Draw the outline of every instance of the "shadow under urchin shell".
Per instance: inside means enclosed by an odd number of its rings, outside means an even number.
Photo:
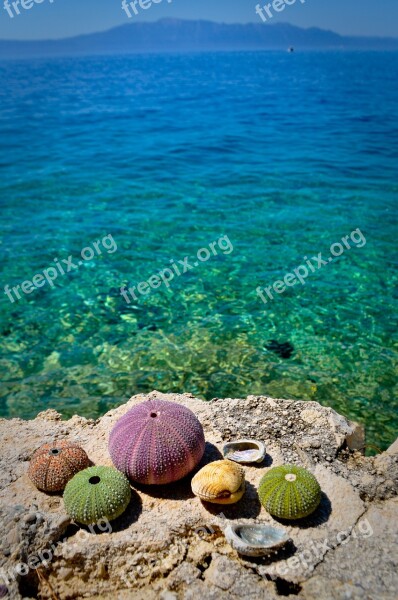
[[[321,498],[320,503],[313,513],[305,517],[298,519],[294,521],[276,517],[274,515],[274,519],[282,525],[289,526],[293,526],[301,529],[305,529],[309,528],[316,527],[328,521],[332,511],[332,506],[329,497],[323,492],[321,492]]]
[[[45,492],[51,493],[63,491],[69,480],[80,471],[89,467],[91,463],[85,451],[79,445],[68,440],[63,440],[45,444],[35,451],[29,464],[28,475],[31,480],[38,489]]]
[[[216,446],[209,442],[205,442],[205,450],[202,458],[192,472],[189,473],[181,479],[171,484],[155,485],[141,484],[137,482],[133,482],[134,488],[154,498],[165,499],[171,499],[179,501],[183,501],[195,497],[191,488],[191,482],[192,478],[202,467],[211,462],[224,458]]]
[[[114,465],[130,479],[134,482],[145,485],[163,485],[180,480],[192,471],[202,458],[205,448],[205,442],[203,429],[195,414],[189,408],[174,402],[154,399],[141,403],[131,409],[117,421],[110,435],[109,442],[109,451]]]
[[[80,523],[87,525],[95,524],[102,519],[113,520],[122,515],[131,501],[131,490],[129,482],[125,475],[113,467],[99,466],[94,466],[79,472],[66,486],[63,498],[67,512],[71,518]]]
[[[202,501],[202,504],[210,514],[217,515],[223,514],[226,519],[236,520],[239,519],[255,519],[261,514],[261,506],[255,486],[246,480],[245,483],[245,492],[240,500],[233,504],[219,504]]]
[[[285,520],[293,520],[302,519],[312,514],[318,507],[321,501],[321,489],[315,477],[308,471],[305,468],[287,464],[270,469],[263,477],[260,482],[258,492],[261,503],[264,507],[272,516]]]

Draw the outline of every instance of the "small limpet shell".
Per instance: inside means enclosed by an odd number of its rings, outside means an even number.
[[[265,524],[255,524],[251,525],[235,523],[233,524],[228,524],[225,529],[224,534],[228,542],[239,554],[246,556],[266,556],[275,552],[286,544],[290,539],[287,533],[283,528],[275,527]]]
[[[265,443],[252,439],[239,439],[225,444],[223,448],[223,457],[238,463],[262,463],[266,453]]]
[[[245,483],[244,470],[237,464],[228,460],[217,460],[203,467],[193,478],[191,484],[193,493],[202,500],[213,503],[222,504],[232,504],[238,502],[243,496],[245,489]]]

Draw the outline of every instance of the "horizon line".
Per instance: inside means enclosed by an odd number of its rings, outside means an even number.
[[[167,21],[198,22],[212,23],[229,27],[234,26],[246,26],[251,25],[272,27],[285,26],[287,25],[293,28],[307,31],[313,29],[334,34],[343,38],[373,39],[386,40],[394,40],[398,41],[398,37],[391,36],[371,35],[341,34],[331,29],[327,29],[314,25],[306,27],[295,25],[287,21],[276,22],[267,24],[252,21],[246,22],[227,23],[222,21],[218,21],[207,19],[190,19],[174,17],[163,17],[153,21],[136,21],[113,26],[106,29],[85,33],[81,33],[70,36],[54,38],[25,39],[7,38],[0,38],[0,43],[4,42],[11,43],[30,43],[53,42],[72,40],[76,38],[101,34],[123,27],[128,27],[141,24],[151,25]]]

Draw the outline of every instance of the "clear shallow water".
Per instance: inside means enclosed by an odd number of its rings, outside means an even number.
[[[153,390],[189,392],[204,398],[266,394],[277,397],[316,400],[366,424],[369,442],[383,449],[398,435],[396,286],[397,280],[398,54],[368,53],[230,53],[181,56],[135,56],[0,63],[0,170],[2,286],[19,284],[70,255],[78,258],[81,250],[110,233],[118,246],[116,253],[103,253],[58,279],[53,290],[47,284],[13,304],[1,293],[0,416],[30,418],[45,408],[96,417],[135,393]],[[359,227],[366,238],[366,246],[352,249],[310,276],[304,286],[296,285],[265,306],[256,294],[256,286],[268,286],[302,263],[304,256],[329,255],[329,246]],[[235,248],[230,254],[220,254],[172,281],[169,291],[162,287],[127,304],[118,291],[122,284],[136,285],[162,269],[218,239],[226,234]],[[295,350],[288,359],[265,347],[273,340],[291,343]]]

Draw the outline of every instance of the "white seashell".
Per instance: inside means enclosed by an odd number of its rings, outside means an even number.
[[[266,451],[264,443],[253,439],[241,439],[225,444],[223,450],[224,458],[240,463],[261,463],[265,457]]]
[[[225,537],[232,547],[239,553],[246,556],[266,556],[273,553],[277,550],[285,545],[290,539],[287,533],[283,528],[275,527],[265,524],[257,524],[249,525],[236,523],[238,524],[228,524],[224,532]]]

